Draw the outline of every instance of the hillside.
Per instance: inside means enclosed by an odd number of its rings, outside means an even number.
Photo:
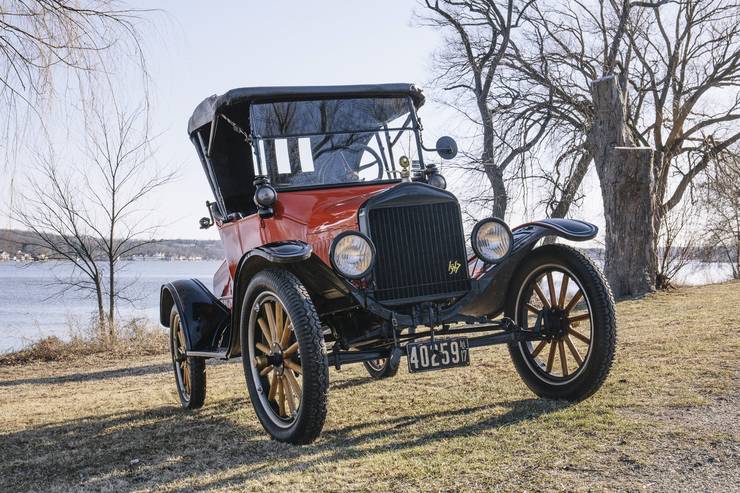
[[[210,240],[167,239],[161,239],[142,245],[135,253],[146,257],[163,256],[169,258],[182,256],[189,257],[200,257],[204,259],[223,259],[223,248],[219,240]],[[38,257],[42,255],[50,255],[51,252],[47,249],[36,246],[36,235],[29,231],[0,229],[0,252],[7,252],[12,255],[19,251],[26,253],[34,257]]]

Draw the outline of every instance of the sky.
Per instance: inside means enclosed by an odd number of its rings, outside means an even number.
[[[187,121],[196,105],[210,94],[220,94],[234,87],[277,85],[321,85],[392,82],[412,82],[424,87],[428,85],[432,71],[431,55],[442,43],[442,33],[415,22],[413,13],[420,8],[415,0],[386,0],[369,2],[360,0],[282,1],[225,1],[213,2],[132,0],[133,7],[162,9],[147,15],[142,31],[149,73],[152,127],[157,134],[158,162],[178,169],[178,180],[160,190],[151,207],[153,219],[161,225],[157,236],[165,238],[213,239],[218,237],[215,227],[205,231],[198,229],[198,219],[206,214],[205,201],[213,198],[186,131]],[[461,122],[453,113],[428,97],[427,104],[419,111],[425,126],[424,142],[431,143],[448,133],[460,139]],[[135,77],[122,67],[116,78]],[[452,192],[456,191],[456,181],[448,179]],[[4,175],[0,184],[6,190],[8,177]],[[512,220],[521,219],[514,209]]]

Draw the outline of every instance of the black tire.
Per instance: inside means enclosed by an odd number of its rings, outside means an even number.
[[[607,281],[598,267],[582,253],[565,245],[554,244],[537,248],[523,262],[512,280],[505,314],[522,327],[532,328],[531,318],[543,316],[549,289],[549,300],[553,310],[562,310],[561,334],[548,341],[523,342],[509,344],[509,349],[514,365],[522,379],[531,390],[540,397],[573,401],[583,400],[598,390],[609,373],[615,353],[617,337],[614,299]],[[566,302],[571,280],[578,286],[570,300],[578,298],[574,303]],[[579,323],[571,320],[579,318],[589,325],[589,335],[585,337]],[[554,359],[556,353],[560,358],[560,375],[556,375]],[[587,347],[584,357],[574,345],[573,340]],[[547,364],[538,361],[538,355],[548,353]],[[532,300],[539,300],[543,305],[538,314]],[[569,356],[571,362],[579,365],[569,374],[568,362]],[[582,315],[570,315],[576,306],[581,306]],[[559,274],[561,291],[554,289],[555,279]],[[539,286],[540,280],[548,282],[544,289]],[[540,294],[536,292],[535,284],[540,288]],[[542,351],[546,346],[550,351]],[[582,290],[580,298],[576,295]]]
[[[182,408],[191,410],[201,408],[204,404],[206,393],[206,377],[205,362],[202,358],[188,357],[184,355],[184,332],[180,321],[181,317],[176,306],[172,306],[170,318],[170,345],[172,361],[178,395]],[[180,330],[180,339],[177,337]]]
[[[375,361],[363,363],[367,371],[372,378],[377,380],[394,377],[397,374],[400,366],[397,361],[394,365],[391,361],[391,358],[383,358]]]
[[[257,274],[250,282],[242,301],[240,317],[240,335],[243,367],[249,395],[259,420],[264,428],[273,439],[294,444],[305,444],[313,442],[320,434],[326,418],[329,381],[328,363],[322,328],[314,305],[302,283],[290,272],[277,269],[268,269]],[[262,376],[256,360],[258,356],[268,359],[257,352],[256,343],[258,322],[264,304],[272,303],[271,311],[278,308],[277,302],[287,315],[284,325],[285,331],[289,332],[289,346],[298,345],[294,356],[283,359],[282,355],[286,348],[278,345],[274,356],[271,350],[269,358],[280,358],[269,365],[272,373]],[[300,396],[291,392],[290,396],[299,397],[297,410],[293,410],[293,397],[289,400],[291,404],[290,416],[282,417],[284,406],[278,411],[270,396],[276,378],[285,377],[283,385],[288,386],[286,371],[291,372],[291,382],[297,382],[299,377],[302,384]],[[254,342],[250,351],[250,330]],[[297,365],[301,373],[290,370]],[[292,358],[300,358],[297,363]],[[284,405],[287,400],[282,395]]]

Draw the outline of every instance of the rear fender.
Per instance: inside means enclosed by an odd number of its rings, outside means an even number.
[[[231,320],[231,325],[234,329],[231,334],[229,357],[234,357],[241,354],[241,348],[239,338],[240,328],[241,308],[244,294],[253,277],[261,271],[270,268],[280,268],[288,270],[298,277],[307,289],[312,299],[319,310],[324,301],[346,297],[349,293],[346,284],[317,256],[313,254],[311,246],[301,241],[287,241],[267,244],[247,252],[240,260],[236,268]]]
[[[493,266],[478,276],[478,291],[459,313],[464,315],[480,317],[497,315],[503,311],[511,281],[521,264],[536,245],[539,240],[547,236],[556,236],[575,241],[586,241],[594,238],[598,232],[598,228],[592,224],[577,220],[552,218],[532,222],[520,225],[512,230],[513,240],[512,250],[509,256],[502,262]]]
[[[218,347],[220,337],[228,327],[230,320],[230,310],[212,294],[205,285],[196,279],[186,279],[172,282],[162,285],[160,295],[160,323],[166,327],[170,327],[170,315],[172,307],[176,305],[180,315],[186,341],[186,351],[215,351]]]

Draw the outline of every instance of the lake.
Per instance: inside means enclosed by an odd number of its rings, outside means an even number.
[[[53,262],[37,262],[26,264],[11,262],[0,262],[0,352],[5,352],[22,347],[45,336],[56,335],[62,338],[69,338],[73,332],[84,334],[95,316],[95,300],[77,292],[67,292],[57,297],[60,286],[54,285],[55,279],[70,275],[71,268],[68,264]],[[123,320],[141,316],[158,324],[158,313],[160,286],[164,283],[181,278],[195,278],[200,280],[208,287],[212,287],[212,278],[221,261],[166,261],[152,260],[146,261],[125,262],[119,274],[119,280],[122,286],[132,285],[125,293],[133,299],[131,303],[120,303],[118,311]]]
[[[74,333],[85,335],[95,312],[94,301],[81,293],[67,292],[58,297],[59,286],[54,286],[54,279],[70,274],[70,266],[54,262],[38,262],[27,264],[12,262],[0,262],[0,353],[20,348],[51,334],[67,339]],[[221,261],[154,261],[125,262],[118,279],[124,285],[132,285],[126,292],[134,299],[132,303],[121,303],[118,310],[122,319],[141,317],[158,324],[159,289],[163,283],[180,278],[195,278],[201,280],[207,287],[212,287],[212,278]],[[708,264],[693,262],[679,274],[677,282],[681,284],[703,284],[723,281],[730,278],[730,264]]]

